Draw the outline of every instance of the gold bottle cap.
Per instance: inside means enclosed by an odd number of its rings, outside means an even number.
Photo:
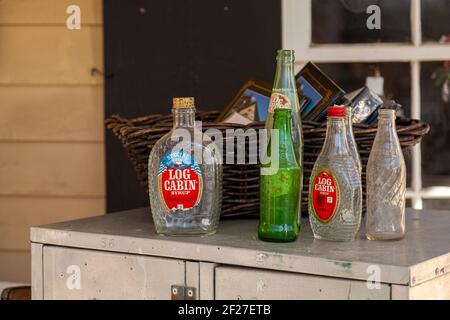
[[[177,98],[173,98],[173,108],[184,108],[195,107],[195,101],[194,97],[175,97]]]

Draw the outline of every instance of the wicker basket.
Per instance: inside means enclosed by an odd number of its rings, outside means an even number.
[[[107,127],[120,139],[132,162],[142,185],[147,187],[147,167],[149,153],[157,140],[172,129],[172,115],[161,115],[157,114],[131,119],[125,119],[115,115],[106,120]],[[223,169],[223,190],[222,217],[247,216],[259,216],[259,166],[250,164],[240,165],[236,164],[232,165],[224,164]],[[308,187],[309,179],[313,166],[324,141],[326,130],[326,123],[303,122],[304,150],[304,186],[302,194],[303,213],[306,209],[308,198]],[[397,130],[401,145],[404,151],[420,142],[422,137],[429,132],[430,126],[417,120],[405,119],[397,119]],[[365,199],[365,169],[376,132],[376,127],[363,124],[355,124],[353,128],[363,167],[362,181],[363,185],[363,194]],[[202,129],[215,128],[221,130],[241,128],[245,130],[251,127],[257,129],[265,127],[263,123],[256,123],[246,126],[213,122],[219,114],[219,110],[209,112],[197,112],[197,119],[202,120]]]

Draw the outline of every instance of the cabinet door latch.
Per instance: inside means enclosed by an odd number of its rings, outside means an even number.
[[[196,300],[196,288],[176,285],[172,285],[171,288],[171,299],[174,300]]]

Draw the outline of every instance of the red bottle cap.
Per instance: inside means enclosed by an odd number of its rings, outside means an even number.
[[[327,111],[328,117],[345,117],[346,111],[347,110],[343,107],[335,106],[331,106],[333,107],[329,107]]]

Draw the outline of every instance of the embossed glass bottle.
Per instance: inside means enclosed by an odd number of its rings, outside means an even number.
[[[219,221],[222,191],[221,180],[222,163],[219,151],[209,137],[196,128],[194,98],[174,98],[172,111],[174,115],[173,130],[157,141],[152,149],[149,159],[149,168],[148,175],[150,204],[155,227],[158,234],[169,235],[205,235],[215,233]]]
[[[405,203],[406,181],[406,168],[399,140],[396,132],[395,119],[395,111],[388,109],[380,109],[378,117],[378,127],[377,132],[367,166],[367,206],[366,229],[366,235],[369,240],[386,240],[403,238],[405,231]]]
[[[355,238],[360,226],[362,207],[362,195],[361,178],[348,145],[345,121],[345,108],[339,107],[329,107],[328,112],[327,130],[324,145],[314,165],[309,184],[309,219],[315,238],[336,241],[350,241]]]

